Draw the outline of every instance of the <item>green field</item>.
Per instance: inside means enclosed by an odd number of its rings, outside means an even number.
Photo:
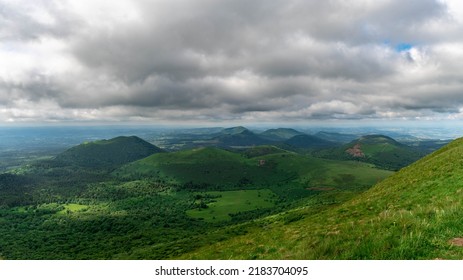
[[[198,218],[208,222],[218,222],[231,220],[230,214],[232,214],[259,209],[270,208],[275,206],[276,195],[271,190],[265,189],[259,190],[248,190],[230,191],[214,192],[198,193],[198,195],[203,195],[213,197],[209,203],[207,203],[207,208],[199,208],[186,211],[187,215],[194,218]]]
[[[62,215],[85,212],[86,210],[91,209],[93,210],[98,207],[94,205],[90,208],[90,206],[86,205],[71,203],[47,203],[38,205],[30,206],[23,206],[10,209],[12,212],[26,214],[36,213],[45,214],[51,214]]]

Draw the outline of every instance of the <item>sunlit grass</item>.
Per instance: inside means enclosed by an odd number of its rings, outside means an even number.
[[[257,222],[248,228],[247,234],[202,248],[191,254],[184,255],[184,258],[215,259],[227,258],[238,259],[459,259],[463,258],[463,248],[449,244],[451,239],[463,236],[463,161],[463,140],[460,139],[443,149],[404,169],[380,183],[370,190],[341,205],[315,212],[302,208],[293,212],[303,215],[302,219],[286,224],[282,220],[269,223]]]
[[[186,212],[190,217],[203,219],[208,222],[217,222],[231,220],[231,216],[228,214],[234,214],[239,212],[252,211],[250,210],[269,208],[275,206],[275,201],[276,195],[270,190],[264,189],[262,190],[247,190],[233,191],[211,192],[202,193],[205,195],[209,195],[213,197],[213,201],[207,204],[207,208],[203,209],[199,208],[193,209]]]
[[[76,212],[82,211],[88,209],[88,207],[87,205],[83,205],[70,203],[71,204],[67,204],[61,205],[65,208],[56,213],[58,214],[70,214]]]

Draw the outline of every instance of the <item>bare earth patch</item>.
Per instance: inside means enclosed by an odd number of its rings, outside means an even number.
[[[351,148],[347,149],[346,152],[352,156],[355,157],[365,157],[365,155],[361,149],[361,148],[360,144],[357,144]]]
[[[455,238],[451,240],[448,242],[452,245],[456,246],[463,247],[463,238]]]

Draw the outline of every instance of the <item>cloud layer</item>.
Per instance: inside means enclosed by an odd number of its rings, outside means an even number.
[[[463,56],[463,36],[462,8],[458,1],[417,0],[405,1],[388,0],[328,1],[286,0],[265,1],[225,0],[167,0],[107,1],[103,0],[61,1],[0,0],[0,122],[145,121],[151,122],[188,121],[241,121],[246,122],[345,119],[460,119],[463,111],[463,73],[461,63]]]

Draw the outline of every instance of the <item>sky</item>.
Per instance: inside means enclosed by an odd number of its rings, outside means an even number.
[[[350,121],[367,123],[412,121],[437,123],[463,120],[463,4],[458,0],[358,0],[354,1],[336,0],[317,1],[311,0],[122,0],[115,1],[95,0],[0,0],[0,124],[45,123],[223,123],[297,123]]]

